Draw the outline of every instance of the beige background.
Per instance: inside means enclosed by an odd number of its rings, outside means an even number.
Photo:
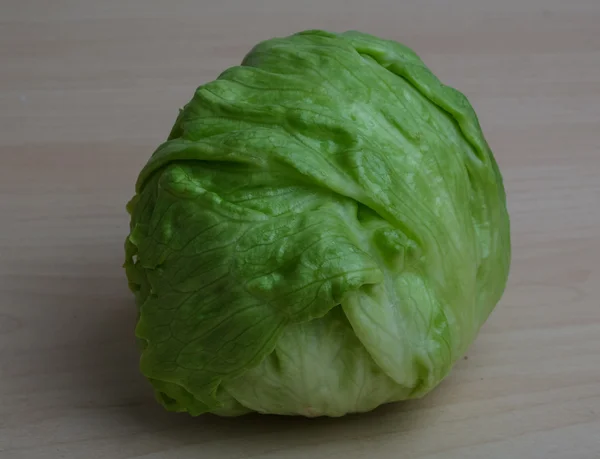
[[[1,0],[0,9],[0,455],[3,459],[74,458],[344,458],[471,459],[599,459],[600,449],[600,0],[425,0],[410,2],[395,0],[220,0],[154,1]],[[137,354],[133,337],[134,307],[120,266],[128,221],[124,209],[140,167],[168,132],[179,107],[190,98],[196,86],[238,62],[256,41],[306,28],[358,29],[402,41],[416,50],[444,82],[465,92],[474,105],[505,176],[513,225],[514,261],[508,291],[467,356],[438,390],[422,401],[387,406],[372,413],[335,420],[250,417],[235,420],[167,414],[153,402],[149,388],[137,371]]]

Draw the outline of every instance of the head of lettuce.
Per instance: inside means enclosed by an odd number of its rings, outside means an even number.
[[[131,231],[126,242],[126,272],[137,302],[139,317],[136,332],[142,348],[140,369],[151,382],[160,401],[168,410],[236,416],[248,412],[335,416],[370,410],[384,403],[422,396],[437,385],[466,350],[504,291],[510,262],[509,222],[501,176],[470,104],[462,94],[440,83],[414,52],[401,44],[356,32],[340,33],[308,31],[258,44],[238,66],[226,70],[216,80],[199,87],[179,115],[167,141],[158,147],[138,177],[135,197],[130,201]]]

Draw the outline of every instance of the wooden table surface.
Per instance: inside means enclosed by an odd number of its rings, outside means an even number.
[[[392,0],[189,0],[185,1],[129,0],[2,0],[0,10],[0,458],[100,458],[264,458],[557,459],[600,459],[600,0],[431,0],[407,2]],[[513,228],[514,258],[508,290],[464,360],[438,389],[421,401],[389,405],[365,415],[316,420],[252,416],[230,420],[207,416],[197,418],[166,413],[155,403],[145,380],[138,373],[133,329],[136,311],[121,268],[128,218],[124,209],[140,167],[168,132],[180,106],[190,98],[196,86],[211,79],[228,66],[235,65],[256,41],[309,28],[357,29],[402,41],[415,49],[442,80],[466,93],[475,107],[505,177]]]

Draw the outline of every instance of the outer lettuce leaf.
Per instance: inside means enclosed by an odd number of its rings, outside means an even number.
[[[229,69],[216,80],[198,88],[191,102],[181,112],[167,142],[159,147],[139,176],[136,195],[128,207],[132,214],[131,233],[126,244],[126,271],[140,311],[137,333],[143,346],[141,370],[154,384],[160,401],[169,409],[197,414],[207,411],[233,415],[252,410],[287,414],[334,415],[371,409],[381,403],[422,395],[440,382],[474,338],[504,290],[510,259],[509,225],[501,176],[469,103],[461,93],[442,85],[411,50],[397,43],[354,32],[339,34],[310,31],[285,38],[270,40],[255,47],[240,66]]]

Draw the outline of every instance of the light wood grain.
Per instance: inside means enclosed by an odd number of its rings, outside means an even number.
[[[8,459],[71,458],[217,458],[290,458],[531,459],[600,459],[600,4],[599,0],[429,0],[407,3],[394,0],[280,0],[150,1],[2,0],[0,12],[0,457]],[[514,260],[508,291],[468,354],[439,389],[421,401],[386,406],[366,415],[314,420],[252,416],[234,420],[167,414],[155,403],[137,368],[137,353],[133,337],[134,307],[120,266],[128,221],[124,209],[140,167],[168,132],[179,107],[190,98],[196,86],[238,62],[255,42],[276,35],[286,35],[304,28],[357,29],[402,41],[415,49],[443,81],[464,91],[474,104],[505,177],[513,226]]]

